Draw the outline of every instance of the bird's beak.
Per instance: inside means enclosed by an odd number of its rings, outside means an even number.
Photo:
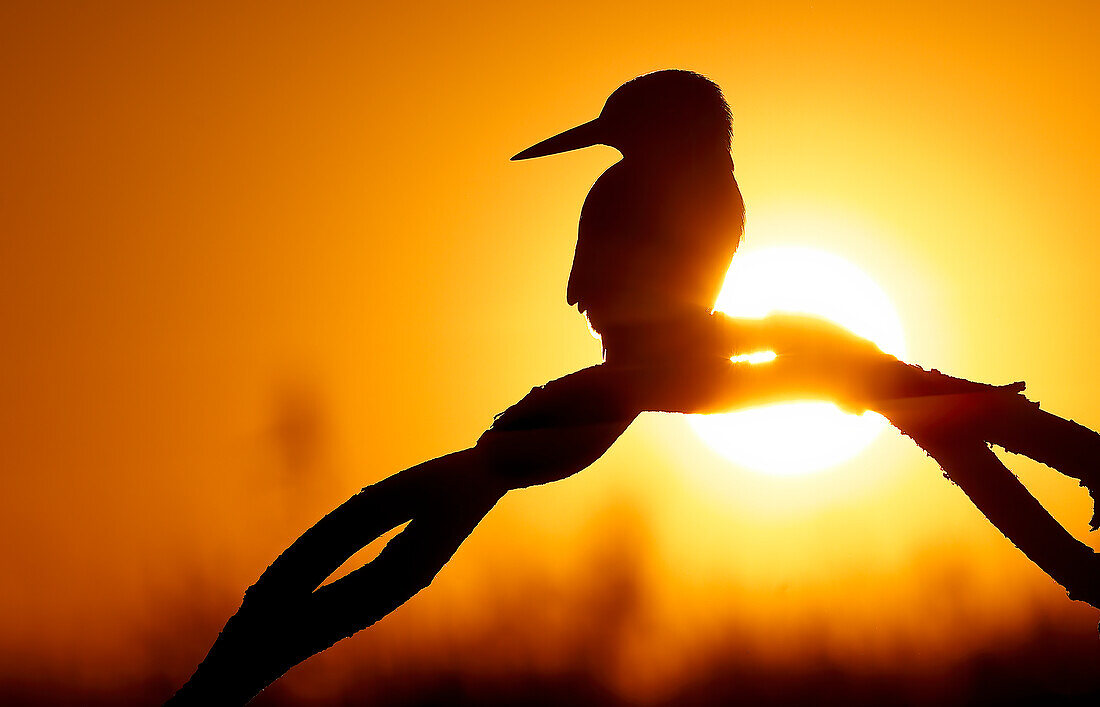
[[[538,143],[522,151],[511,158],[512,161],[534,158],[569,151],[602,143],[604,138],[603,133],[603,125],[598,118],[565,131]]]

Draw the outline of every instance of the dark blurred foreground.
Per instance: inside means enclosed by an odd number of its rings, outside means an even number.
[[[780,667],[759,665],[738,654],[736,646],[698,666],[693,677],[675,691],[659,697],[627,699],[615,693],[597,677],[598,669],[575,667],[559,673],[523,672],[492,676],[432,665],[387,667],[375,662],[362,665],[362,677],[347,679],[343,688],[320,697],[295,693],[293,672],[252,703],[261,706],[308,704],[328,706],[344,705],[413,706],[446,705],[465,706],[556,705],[616,707],[620,705],[686,706],[728,704],[765,705],[928,705],[1017,704],[1100,705],[1100,639],[1092,628],[1039,619],[1027,633],[981,650],[966,660],[935,672],[855,670],[823,660],[797,666]],[[169,676],[106,691],[77,689],[28,676],[0,685],[0,705],[90,705],[157,704],[179,686]],[[591,654],[579,663],[599,659]]]

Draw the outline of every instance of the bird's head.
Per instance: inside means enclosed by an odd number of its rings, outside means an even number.
[[[701,74],[683,70],[664,70],[640,76],[622,85],[611,94],[597,118],[545,140],[515,155],[511,160],[521,160],[558,153],[598,144],[614,147],[627,156],[634,154],[672,154],[701,149],[729,152],[732,133],[730,110],[719,87]]]

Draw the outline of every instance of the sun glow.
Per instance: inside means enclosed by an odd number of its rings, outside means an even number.
[[[737,317],[761,317],[777,311],[801,312],[825,317],[878,344],[884,351],[900,357],[904,354],[904,336],[900,320],[885,292],[862,270],[839,256],[807,247],[786,246],[740,252],[733,261],[715,309]],[[779,475],[796,475],[824,469],[854,457],[888,425],[883,418],[875,413],[846,414],[830,403],[808,401],[782,404],[717,415],[692,415],[692,428],[714,449],[736,464],[764,473]],[[765,364],[775,356],[768,351],[735,357],[734,361],[744,365]]]

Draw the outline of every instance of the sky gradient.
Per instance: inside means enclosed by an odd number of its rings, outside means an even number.
[[[617,153],[605,146],[522,164],[507,161],[519,149],[595,116],[613,88],[642,72],[675,67],[702,72],[722,86],[734,112],[734,162],[747,207],[746,244],[809,245],[855,262],[889,294],[904,324],[909,361],[988,383],[1027,380],[1029,396],[1055,413],[1098,428],[1100,213],[1100,67],[1095,50],[1100,8],[1093,3],[861,3],[829,2],[408,5],[367,3],[8,3],[0,7],[0,81],[8,108],[0,113],[0,463],[4,489],[0,496],[0,694],[49,704],[52,695],[162,698],[191,671],[251,582],[296,535],[363,486],[423,460],[465,447],[531,387],[599,361],[599,345],[564,298],[581,200]],[[461,676],[469,682],[581,674],[618,699],[654,702],[692,688],[713,665],[758,675],[816,676],[824,665],[931,700],[968,694],[975,657],[1048,644],[1059,659],[1028,674],[1038,690],[1100,688],[1095,611],[1073,601],[1006,541],[911,442],[891,433],[843,466],[801,479],[775,479],[737,468],[707,447],[680,416],[644,415],[600,462],[571,480],[505,497],[429,588],[379,625],[292,672],[267,699],[330,698],[348,691],[401,705],[422,699],[402,676]],[[1025,459],[1006,461],[1059,519],[1085,541],[1091,505],[1083,488]]]

